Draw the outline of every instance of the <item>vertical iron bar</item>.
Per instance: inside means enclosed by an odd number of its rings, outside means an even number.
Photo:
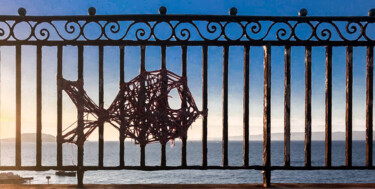
[[[161,47],[161,67],[162,69],[166,69],[166,47],[167,46],[163,45]]]
[[[306,46],[305,49],[305,166],[310,168],[311,164],[311,46]]]
[[[120,83],[123,83],[125,80],[125,71],[124,73],[125,67],[125,48],[124,46],[120,46]]]
[[[145,46],[141,46],[141,62],[140,73],[144,72],[145,70],[146,72],[145,65]],[[140,160],[140,164],[143,168],[145,165],[145,144],[142,144],[140,145],[141,151],[140,157],[141,155]],[[144,99],[143,98],[144,94],[141,94],[141,99],[139,100],[141,104],[142,102],[143,104]],[[144,83],[142,80],[141,84],[141,88],[144,88]],[[143,91],[144,91],[144,89],[140,89]]]
[[[223,166],[228,166],[228,58],[229,48],[228,46],[224,46],[223,51],[223,121],[223,142],[222,146],[223,150]]]
[[[57,138],[60,139],[62,136],[62,87],[60,82],[57,82]],[[62,78],[62,53],[63,49],[62,46],[58,46],[57,49],[57,78]],[[58,167],[62,167],[62,143],[60,140],[57,140],[57,165]]]
[[[2,97],[1,93],[2,92],[1,88],[2,90],[1,85],[1,74],[2,76],[1,69],[1,47],[0,49],[0,118],[2,114],[1,113],[2,113],[1,110],[1,95]],[[2,153],[1,146],[1,140],[0,141],[0,166],[1,164],[1,153],[2,155],[1,151]],[[0,121],[0,138],[1,138],[2,130],[1,131],[2,125]]]
[[[183,45],[185,46],[180,47],[182,48],[182,77],[186,78],[187,76],[187,46]],[[181,139],[182,143],[181,152],[181,165],[182,167],[186,167],[187,165],[186,157],[186,153],[187,137],[185,136],[184,135]],[[184,96],[182,97],[183,101],[181,103],[181,107],[184,111],[185,110],[187,106],[186,101],[186,92],[184,87],[184,90],[182,94]],[[183,127],[185,127],[185,123],[186,123],[185,117],[183,117]]]
[[[36,166],[39,167],[41,166],[42,146],[42,97],[42,46],[38,45],[37,48],[37,82],[36,86],[37,90],[36,92],[37,96],[36,102],[37,100],[36,107],[36,120],[37,124],[36,133]]]
[[[202,123],[202,167],[207,167],[207,111],[206,113],[207,109],[207,51],[208,47],[207,46],[203,46],[202,49],[202,55],[203,53],[202,60],[202,110],[206,112],[205,113],[203,116]]]
[[[345,157],[346,166],[352,166],[352,106],[353,76],[353,47],[351,46],[347,46],[346,51],[346,121],[346,144],[345,148],[346,158]]]
[[[145,145],[140,145],[140,158],[141,158],[140,162],[140,166],[143,167],[145,166]]]
[[[16,45],[16,150],[15,154],[16,158],[16,165],[17,167],[21,166],[21,45]]]
[[[264,187],[266,187],[270,186],[271,180],[271,172],[270,168],[271,164],[271,132],[270,134],[271,128],[271,46],[265,44],[264,49],[264,99],[263,103],[264,107],[263,116],[263,162],[264,170],[262,171],[263,175],[263,183]]]
[[[161,166],[164,167],[166,166],[166,144],[162,144],[161,147]]]
[[[125,166],[124,156],[125,154],[125,137],[124,128],[124,124],[121,119],[120,132],[120,151],[119,158],[120,162],[119,162],[121,167]],[[124,82],[124,70],[125,64],[124,60],[125,52],[125,48],[124,46],[120,46],[120,77],[119,86],[121,89],[121,86]],[[123,108],[121,108],[120,113],[122,116],[120,117],[123,117]]]
[[[99,88],[99,108],[102,109],[104,108],[104,90],[103,71],[103,46],[99,46]],[[99,167],[103,167],[104,151],[104,140],[103,135],[104,131],[104,127],[103,123],[100,123],[99,126],[99,154],[98,163]]]
[[[243,111],[243,166],[248,166],[249,164],[249,63],[250,65],[249,59],[249,55],[250,47],[248,46],[244,46],[244,84]]]
[[[291,89],[290,85],[291,71],[291,47],[286,45],[284,55],[285,53],[285,68],[284,97],[284,166],[290,166],[290,107]]]
[[[144,72],[145,70],[146,72],[145,65],[145,46],[141,46],[141,60],[140,73]]]
[[[367,54],[366,75],[366,166],[368,167],[372,166],[373,156],[373,46],[368,46],[367,49]]]
[[[163,45],[161,47],[161,69],[166,69],[166,47],[167,46]],[[161,166],[166,166],[166,142],[165,144],[164,141],[161,144]],[[167,82],[168,82],[165,74],[163,72],[162,77],[162,93],[166,93],[167,89]],[[167,103],[168,97],[164,99],[163,100],[163,106],[166,107],[168,102]],[[165,112],[165,109],[164,110]]]
[[[78,106],[77,117],[78,121],[77,122],[77,127],[78,135],[77,139],[78,143],[78,154],[77,152],[78,158],[78,164],[77,162],[78,169],[77,174],[78,184],[79,186],[83,186],[83,179],[84,173],[83,166],[84,146],[84,135],[83,131],[84,123],[84,115],[82,103],[82,98],[83,94],[81,94],[78,103],[77,108]],[[79,44],[78,49],[78,80],[83,82],[83,46]]]
[[[326,49],[326,71],[325,92],[325,165],[328,167],[332,166],[331,165],[331,156],[332,152],[331,148],[332,144],[332,46],[327,46]]]

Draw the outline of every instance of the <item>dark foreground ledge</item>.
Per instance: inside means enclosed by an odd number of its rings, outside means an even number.
[[[264,188],[262,184],[110,184],[106,185],[96,184],[87,184],[84,188],[90,189],[92,188],[97,189],[101,188],[120,189],[131,189],[154,188],[161,189],[168,188],[192,188],[196,189],[201,188]],[[281,183],[279,184],[275,183],[269,188],[320,188],[318,189],[327,188],[375,188],[375,183],[369,184],[297,184],[299,183],[287,184]],[[29,185],[23,185],[5,184],[0,186],[0,188],[5,189],[35,189],[39,188],[46,189],[53,189],[57,188],[61,189],[68,188],[79,188],[75,185],[69,185],[65,184],[57,185],[52,184],[50,185],[33,184]]]

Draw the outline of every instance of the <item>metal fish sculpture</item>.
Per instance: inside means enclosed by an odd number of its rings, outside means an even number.
[[[189,90],[186,77],[181,77],[165,69],[148,72],[144,71],[129,82],[120,83],[120,89],[116,97],[108,109],[99,108],[88,96],[83,87],[83,81],[69,81],[62,78],[58,78],[59,84],[72,100],[76,107],[84,112],[85,118],[83,125],[83,136],[81,140],[78,140],[78,129],[77,124],[73,129],[69,130],[72,126],[66,129],[66,131],[59,140],[62,142],[74,143],[82,146],[84,142],[95,129],[106,122],[109,123],[124,135],[119,138],[129,138],[134,140],[136,144],[143,146],[149,143],[158,142],[165,144],[169,141],[178,138],[186,138],[188,129],[192,124],[203,112],[199,111],[196,105],[193,97]],[[177,109],[173,109],[169,106],[168,99],[170,98],[169,94],[173,89],[177,89],[181,102],[181,108]],[[95,120],[89,120],[89,114]]]

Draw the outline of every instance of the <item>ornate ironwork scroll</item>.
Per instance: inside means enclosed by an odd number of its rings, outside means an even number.
[[[226,42],[283,41],[368,41],[374,42],[375,38],[374,30],[375,26],[375,18],[371,17],[273,17],[251,16],[212,16],[196,15],[192,16],[188,15],[126,15],[94,16],[49,16],[45,17],[35,16],[0,16],[0,41],[21,41],[25,42],[42,41],[56,42],[61,41],[69,42],[86,41],[114,41],[119,42],[124,41],[169,42],[173,41],[178,42],[192,42],[197,41]]]

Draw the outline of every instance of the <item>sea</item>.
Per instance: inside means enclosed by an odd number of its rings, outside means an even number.
[[[121,170],[105,170],[103,171],[86,171],[84,177],[84,183],[103,184],[126,184],[149,183],[167,183],[171,184],[190,183],[262,183],[262,172],[258,170],[178,170],[156,171]],[[282,171],[272,171],[272,183],[375,183],[375,170],[324,170],[302,171],[288,170]],[[12,171],[13,173],[18,174],[23,177],[33,177],[32,184],[47,184],[46,176],[50,176],[49,184],[71,184],[77,181],[75,177],[68,177],[56,176],[54,170],[48,171]],[[104,147],[104,166],[117,166],[119,163],[119,142],[105,142]],[[202,159],[202,143],[198,141],[187,141],[187,165],[201,165]],[[221,141],[208,141],[208,165],[222,165],[222,145]],[[304,166],[304,141],[291,141],[291,165],[296,166]],[[242,142],[238,141],[231,141],[228,146],[229,154],[229,165],[238,166],[242,166]],[[332,141],[332,166],[338,166],[345,164],[345,141]],[[325,148],[324,141],[312,141],[312,166],[323,166],[325,162]],[[125,144],[125,165],[139,165],[140,149],[138,145],[127,141]],[[1,145],[1,165],[15,165],[15,144],[11,142],[3,142]],[[177,140],[172,147],[169,143],[166,151],[167,161],[167,165],[176,166],[180,165],[181,160],[181,143]],[[262,165],[263,142],[259,141],[250,141],[249,152],[250,165]],[[84,154],[84,165],[98,165],[98,142],[86,142]],[[56,165],[56,144],[45,142],[42,147],[42,164],[47,166]],[[35,165],[36,159],[35,154],[36,148],[35,143],[22,143],[22,165],[27,166]],[[365,141],[353,141],[353,166],[365,166]],[[273,141],[271,144],[271,165],[283,165],[284,150],[282,141]],[[160,165],[160,144],[155,143],[146,146],[146,165]],[[74,165],[77,163],[76,158],[76,146],[71,144],[64,144],[63,149],[63,165]]]

